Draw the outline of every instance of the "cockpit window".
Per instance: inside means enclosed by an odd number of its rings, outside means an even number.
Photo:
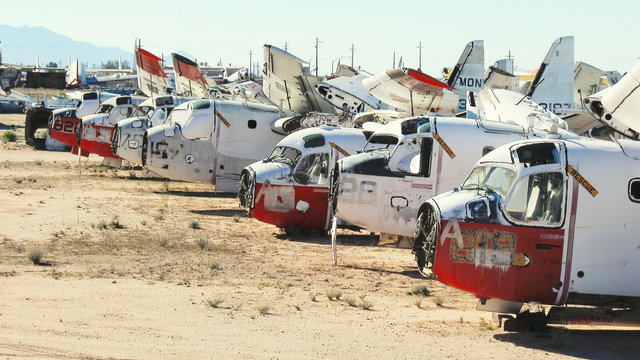
[[[363,150],[367,151],[379,149],[387,149],[391,151],[395,146],[398,142],[398,138],[394,136],[390,135],[372,135],[365,146]]]
[[[505,197],[512,183],[516,176],[516,172],[510,169],[502,167],[478,166],[471,173],[464,182],[461,189],[482,189],[497,193]]]
[[[295,167],[301,155],[300,151],[294,148],[283,146],[276,146],[272,152],[266,160],[268,162],[277,162],[286,164]]]
[[[537,144],[533,144],[520,147],[516,150],[518,161],[526,167],[550,164],[559,163],[560,159],[558,151],[556,147],[553,143],[541,143]]]
[[[104,104],[100,106],[100,107],[96,113],[109,113],[113,107],[112,105]]]
[[[302,184],[327,184],[328,178],[328,163],[329,157],[328,153],[318,153],[312,154],[306,156],[301,159],[293,175],[295,181]]]
[[[543,173],[533,174],[520,179],[514,186],[512,193],[505,203],[505,207],[508,217],[517,222],[530,223],[538,223],[546,225],[558,225],[562,222],[564,192],[563,179],[562,173],[556,172]]]
[[[166,108],[157,108],[153,113],[150,119],[150,122],[151,126],[157,126],[163,124],[167,118],[168,114],[168,112]]]

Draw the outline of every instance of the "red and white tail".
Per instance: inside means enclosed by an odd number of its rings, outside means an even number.
[[[136,58],[138,81],[138,86],[145,95],[149,96],[170,94],[172,90],[166,75],[162,68],[162,59],[141,48],[136,48],[135,52]]]
[[[176,53],[172,53],[172,57],[175,75],[176,90],[178,95],[189,97],[208,98],[209,96],[207,89],[209,87],[207,82],[200,70],[196,62]]]

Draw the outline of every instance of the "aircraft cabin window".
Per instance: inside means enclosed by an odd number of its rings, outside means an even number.
[[[520,147],[516,151],[520,163],[521,163],[526,167],[558,163],[560,162],[559,154],[556,146],[552,143],[538,143]]]
[[[248,120],[248,128],[251,129],[255,129],[257,126],[257,121],[255,120]]]
[[[556,172],[544,173],[532,174],[517,181],[510,196],[506,201],[505,206],[508,217],[516,222],[527,223],[537,223],[547,225],[558,225],[562,222],[564,193],[564,181],[562,173]]]
[[[329,158],[329,153],[317,153],[315,154],[311,154],[304,157],[300,160],[294,174],[294,180],[297,182],[305,185],[310,184],[327,184],[328,180]]]
[[[628,190],[629,197],[631,201],[636,202],[640,202],[640,178],[635,178],[630,180]]]

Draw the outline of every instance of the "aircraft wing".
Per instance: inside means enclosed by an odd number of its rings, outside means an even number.
[[[404,68],[396,68],[379,73],[362,81],[363,86],[368,90],[371,95],[392,106],[415,115],[431,112],[443,114],[455,114],[458,102],[458,96],[447,90],[454,90],[454,88],[428,75],[416,70]]]
[[[533,129],[545,131],[549,131],[553,125],[561,129],[568,129],[567,123],[558,116],[533,101],[529,98],[517,92],[500,89],[486,89],[479,92],[475,98],[475,102],[479,110],[478,114],[480,119],[484,120],[516,124],[526,129]]]
[[[173,66],[174,66],[176,90],[178,95],[190,97],[207,98],[209,97],[208,90],[208,84],[201,72],[197,64],[193,61],[181,55],[172,52]]]
[[[135,55],[138,72],[137,74],[138,86],[144,94],[150,97],[157,95],[171,94],[172,90],[165,73],[162,68],[162,59],[139,47],[135,49]]]
[[[263,50],[264,56],[263,75],[263,86],[265,95],[275,103],[284,107],[300,113],[305,113],[313,111],[328,113],[335,113],[333,106],[326,101],[318,94],[314,90],[314,86],[319,80],[309,72],[308,68],[304,66],[306,62],[283,50],[271,45],[264,45]]]

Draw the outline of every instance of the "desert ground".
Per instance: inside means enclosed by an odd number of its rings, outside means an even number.
[[[419,275],[409,249],[377,246],[377,236],[343,230],[338,235],[338,265],[333,267],[329,236],[286,236],[284,231],[246,216],[234,196],[215,193],[212,186],[145,177],[135,168],[114,169],[102,167],[100,157],[81,158],[66,152],[37,151],[24,143],[24,114],[0,114],[0,136],[9,129],[19,134],[16,142],[0,143],[0,358],[91,359],[225,358],[288,359],[315,358],[353,359],[364,358],[397,359],[628,359],[640,357],[639,331],[625,329],[555,328],[545,332],[506,332],[500,328],[490,313],[475,311],[475,297]]]

